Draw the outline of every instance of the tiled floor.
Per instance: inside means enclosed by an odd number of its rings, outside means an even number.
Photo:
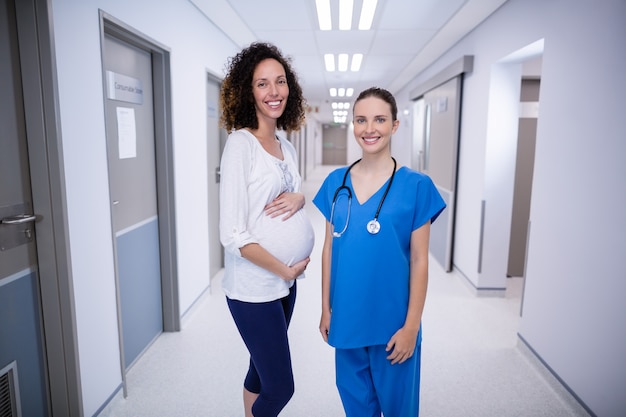
[[[482,417],[537,416],[564,417],[588,415],[555,380],[519,340],[517,336],[522,279],[512,277],[505,297],[477,297],[458,273],[444,273],[435,260],[431,260],[429,291],[423,321],[421,417]],[[243,417],[241,395],[243,378],[248,360],[248,356],[227,309],[217,276],[212,279],[212,288],[185,317],[182,332],[162,334],[127,374],[128,398],[118,394],[99,416],[104,417]],[[334,383],[333,350],[323,342],[318,331],[320,307],[320,254],[325,222],[312,204],[308,202],[306,206],[316,232],[317,241],[305,279],[298,282],[298,298],[290,332],[296,393],[281,415],[292,417],[338,417],[344,414]],[[303,188],[309,202],[331,167],[319,167],[306,181]]]

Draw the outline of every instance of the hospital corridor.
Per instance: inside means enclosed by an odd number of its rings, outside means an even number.
[[[251,350],[261,356],[246,381],[246,402],[257,414],[287,417],[342,417],[351,414],[349,400],[342,404],[335,379],[335,350],[325,342],[319,329],[322,307],[321,259],[325,221],[317,207],[334,220],[333,269],[333,333],[326,308],[321,329],[339,349],[339,384],[343,397],[377,397],[364,406],[389,414],[415,414],[418,377],[420,417],[626,417],[626,278],[623,260],[626,253],[625,137],[626,0],[0,0],[0,417],[244,417],[243,386]],[[406,299],[411,311],[421,310],[426,252],[429,260],[429,282],[422,319],[421,374],[412,347],[419,316],[401,312]],[[389,370],[359,380],[361,357],[350,349],[363,347]],[[289,317],[293,290],[275,275],[289,279],[302,273],[286,344],[283,316]],[[407,367],[387,367],[387,341],[395,345],[393,354]],[[273,394],[256,396],[262,379]],[[262,212],[294,214],[285,221]],[[337,168],[350,166],[352,171],[328,177]],[[288,364],[289,353],[293,362],[294,396]],[[427,238],[423,225],[436,216]],[[411,285],[400,282],[408,266]],[[242,318],[254,310],[255,325]]]
[[[435,260],[431,260],[428,292],[423,321],[422,370],[420,416],[429,417],[496,417],[581,417],[589,415],[517,339],[522,278],[512,278],[505,297],[476,296],[457,273],[445,273]],[[238,417],[243,416],[241,393],[242,381],[246,371],[248,354],[228,310],[218,274],[212,279],[210,291],[204,294],[178,333],[163,333],[128,373],[128,398],[118,395],[99,417]],[[318,328],[321,308],[320,255],[324,229],[324,219],[311,201],[328,172],[336,166],[318,166],[303,185],[307,203],[305,207],[315,230],[316,242],[305,278],[299,281],[296,305],[289,332],[296,393],[280,415],[287,417],[345,417],[334,381],[334,351],[321,338]]]

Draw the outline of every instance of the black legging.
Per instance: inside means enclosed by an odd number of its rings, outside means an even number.
[[[292,315],[296,298],[296,283],[294,282],[289,294],[283,298],[269,302],[258,303],[244,302],[227,298],[228,305],[236,325],[250,354],[250,366],[244,382],[245,389],[259,395],[252,408],[252,412],[255,417],[276,417],[288,402],[294,393],[294,385],[287,331]]]

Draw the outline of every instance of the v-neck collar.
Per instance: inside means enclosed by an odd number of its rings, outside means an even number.
[[[243,129],[254,141],[259,148],[261,149],[264,154],[276,161],[282,162],[286,162],[285,159],[285,155],[283,149],[283,144],[279,136],[275,135],[276,140],[278,140],[280,145],[281,153],[283,154],[283,158],[281,159],[270,153],[265,149],[259,140],[253,133],[246,129]]]
[[[357,193],[353,185],[351,175],[352,173],[350,172],[346,181],[346,185],[348,185],[351,190],[358,205],[362,207],[366,205],[371,201],[378,195],[384,192],[388,184],[391,179],[391,176],[366,200],[362,202],[359,198]],[[401,166],[395,173],[396,177],[398,175],[399,171],[403,169]],[[379,204],[379,198],[376,202],[375,204]]]

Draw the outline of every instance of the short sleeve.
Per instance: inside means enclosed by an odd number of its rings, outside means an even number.
[[[413,221],[413,230],[417,229],[429,221],[433,223],[446,207],[446,205],[444,201],[432,180],[426,175],[420,173],[417,185],[417,192],[415,210]]]
[[[344,175],[346,168],[341,168],[332,172],[327,176],[314,198],[313,203],[329,222],[330,218],[333,195],[340,182],[340,178]]]

